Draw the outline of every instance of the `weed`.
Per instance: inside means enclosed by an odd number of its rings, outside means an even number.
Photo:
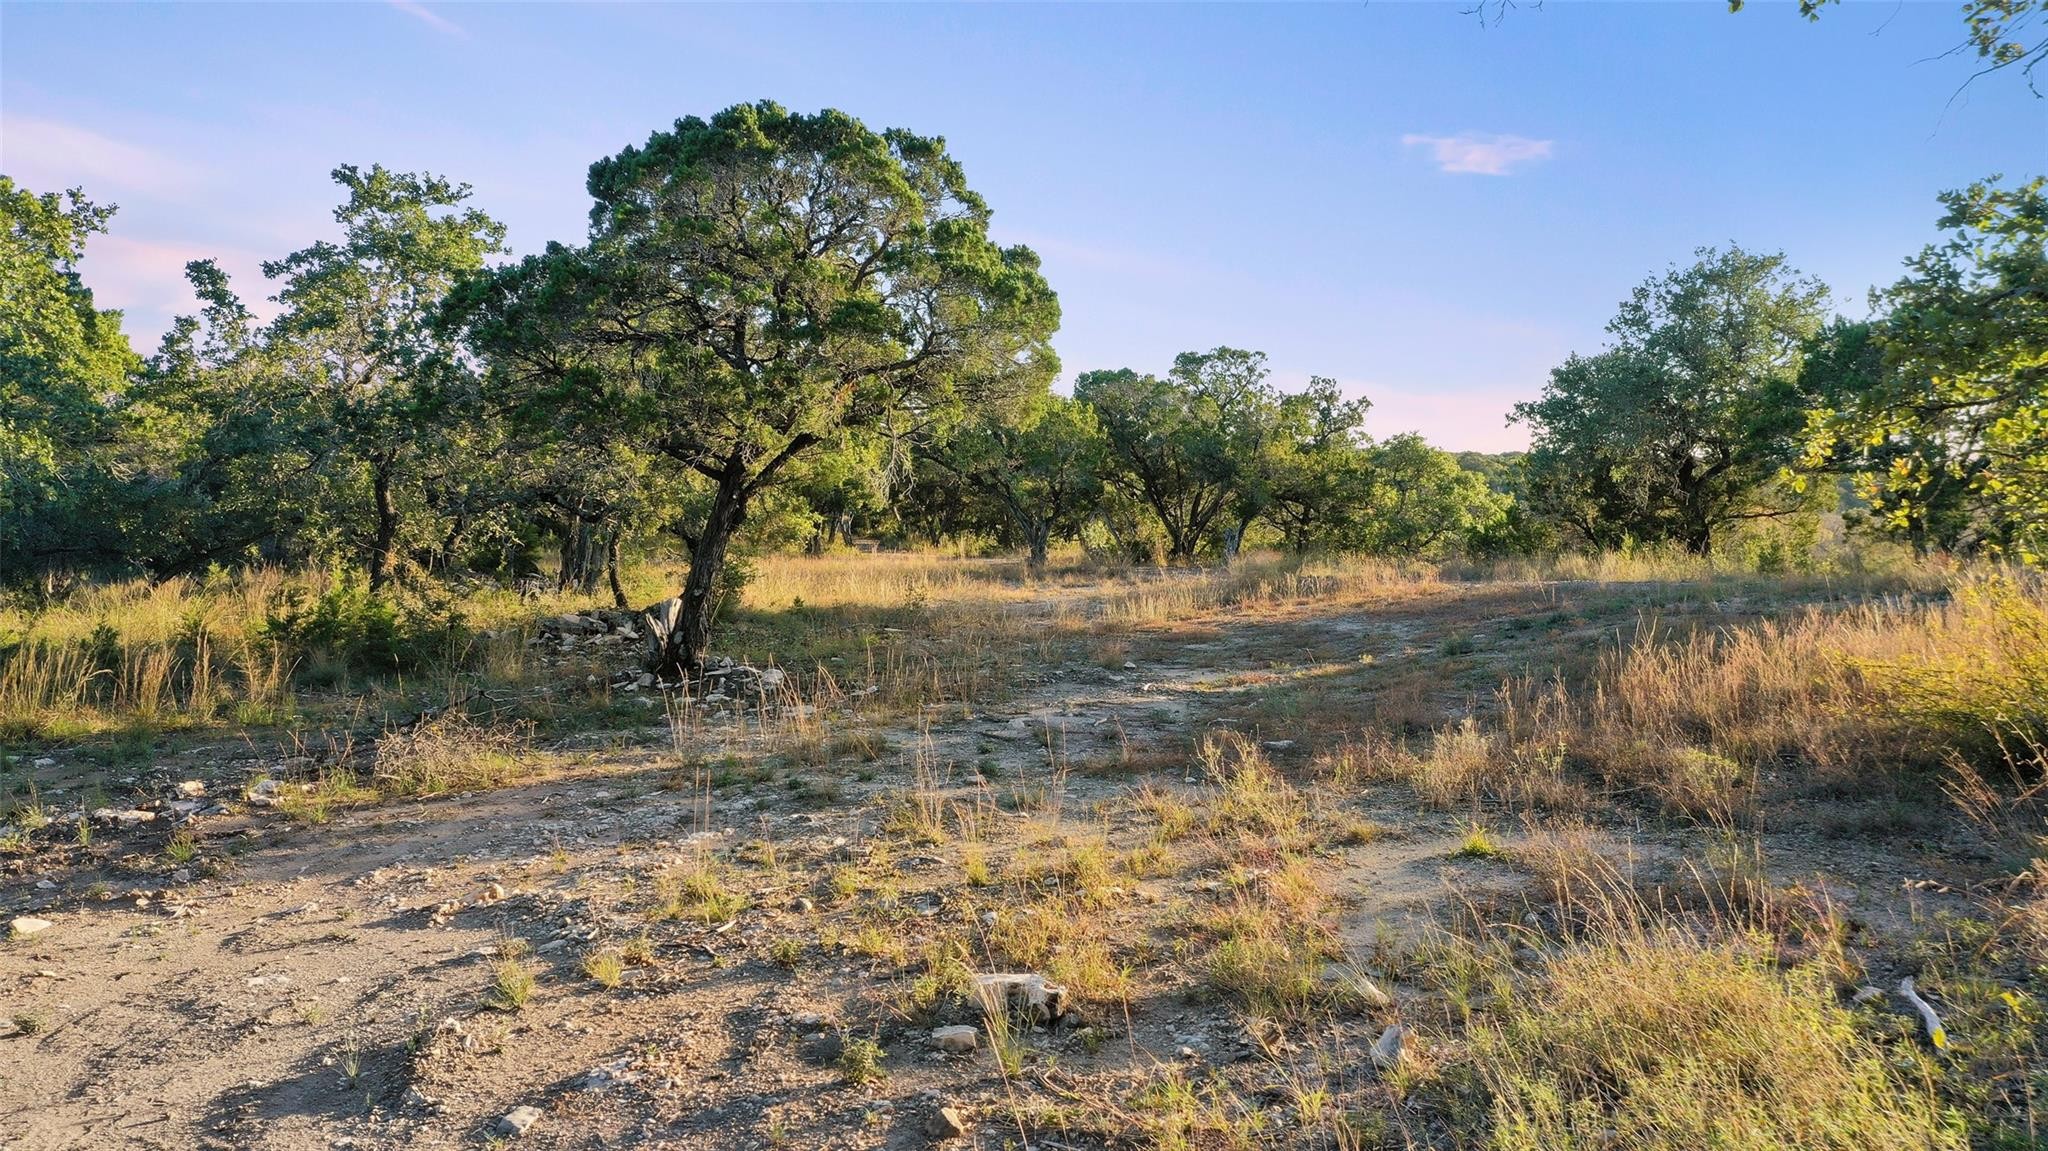
[[[961,861],[962,877],[968,885],[976,887],[986,887],[994,884],[994,877],[982,844],[970,842],[962,847]]]
[[[1586,1145],[1590,1140],[1646,1151],[1687,1148],[1958,1149],[1968,1145],[1957,1119],[1940,1108],[1923,1082],[1897,1071],[1836,1003],[1825,976],[1812,967],[1777,970],[1744,939],[1708,944],[1685,932],[1624,929],[1570,951],[1551,963],[1536,994],[1509,999],[1495,1026],[1478,1030],[1475,1041],[1480,1073],[1493,1092],[1494,1146],[1507,1151]]]
[[[1462,839],[1458,848],[1452,852],[1452,858],[1473,859],[1504,859],[1507,853],[1498,845],[1485,828],[1475,823],[1469,826]]]
[[[582,963],[583,974],[606,989],[616,989],[622,983],[626,965],[623,956],[617,951],[603,950],[587,954]]]
[[[887,1076],[883,1065],[884,1051],[880,1044],[873,1038],[842,1036],[842,1049],[836,1065],[843,1080],[850,1085],[860,1086],[881,1081]]]
[[[651,937],[643,931],[620,947],[620,956],[627,963],[637,967],[651,966],[655,959],[655,946]]]
[[[493,968],[493,983],[486,999],[487,1005],[503,1011],[517,1011],[528,1002],[537,986],[536,971],[522,959],[506,957],[497,961]]]
[[[657,875],[654,884],[658,918],[683,919],[709,924],[728,922],[747,906],[746,897],[728,887],[718,869],[705,860],[698,860],[683,870]]]

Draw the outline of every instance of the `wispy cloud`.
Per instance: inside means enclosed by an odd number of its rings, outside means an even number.
[[[112,190],[170,193],[185,190],[199,182],[203,173],[199,166],[157,149],[118,140],[76,125],[34,117],[8,116],[0,119],[0,168],[38,192],[83,185],[89,194]]]
[[[89,243],[82,270],[86,284],[93,289],[98,307],[120,309],[125,313],[123,327],[136,349],[146,352],[154,348],[157,337],[168,328],[174,315],[195,312],[199,306],[184,275],[187,261],[213,258],[231,277],[233,287],[255,314],[267,320],[278,308],[266,298],[273,289],[261,274],[261,255],[236,248],[153,241],[123,235],[117,232],[93,238]]]
[[[468,33],[463,27],[431,10],[417,0],[387,0],[388,5],[397,10],[425,23],[446,34],[467,39]]]
[[[1402,142],[1405,147],[1423,147],[1429,149],[1440,170],[1445,172],[1493,175],[1505,175],[1518,166],[1549,158],[1555,141],[1531,139],[1518,136],[1466,132],[1453,136],[1410,134],[1403,136]]]

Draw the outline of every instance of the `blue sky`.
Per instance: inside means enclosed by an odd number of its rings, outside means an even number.
[[[680,117],[766,96],[803,110],[835,105],[871,123],[944,136],[994,210],[998,237],[1039,249],[1066,316],[1056,343],[1069,374],[1102,366],[1163,370],[1176,352],[1227,344],[1266,351],[1283,386],[1327,374],[1375,400],[1374,433],[1419,430],[1446,447],[1497,450],[1525,440],[1504,418],[1568,352],[1598,348],[1604,324],[1633,284],[1709,243],[1779,251],[1835,288],[1839,310],[1861,316],[1868,287],[1896,279],[1901,259],[1934,237],[1935,192],[1999,171],[2018,177],[2048,170],[2048,105],[2011,74],[1965,83],[1973,58],[1935,58],[1962,38],[1958,3],[1848,3],[1809,25],[1788,5],[1550,2],[1485,28],[1455,1],[1334,6],[580,6],[423,3],[146,5],[0,4],[0,169],[36,191],[76,185],[122,209],[82,269],[145,350],[188,300],[179,271],[187,258],[217,256],[250,298],[268,296],[255,265],[330,234],[336,163],[430,170],[475,185],[475,202],[507,223],[517,252],[584,234],[586,166]]]

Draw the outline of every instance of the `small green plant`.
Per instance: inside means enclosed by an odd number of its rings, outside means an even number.
[[[615,989],[624,981],[625,961],[617,951],[605,950],[588,954],[583,961],[582,968],[585,975],[607,989]]]
[[[652,938],[644,932],[624,944],[620,950],[621,959],[634,966],[651,966],[655,959],[655,948]]]
[[[183,865],[191,862],[198,855],[198,846],[195,838],[189,831],[180,831],[171,837],[165,848],[165,855],[172,864]]]
[[[832,870],[828,878],[828,884],[835,899],[842,902],[858,895],[864,885],[863,878],[859,869],[849,865],[843,865]]]
[[[728,922],[748,905],[745,896],[728,888],[721,875],[709,862],[699,861],[686,870],[664,874],[656,878],[655,887],[659,916],[668,919],[683,919],[710,924]]]
[[[1452,854],[1452,858],[1479,859],[1503,859],[1506,854],[1483,827],[1476,824],[1469,827],[1460,845]]]
[[[528,1002],[537,986],[537,976],[532,967],[523,960],[509,957],[498,960],[493,969],[493,984],[485,1000],[488,1005],[503,1011],[517,1011]]]
[[[361,1068],[361,1052],[354,1034],[350,1033],[344,1037],[338,1061],[346,1082],[353,1084],[359,1079]]]
[[[770,943],[769,951],[770,959],[778,966],[792,970],[799,964],[803,951],[803,942],[795,937],[781,937]]]
[[[844,1036],[838,1067],[842,1079],[849,1084],[857,1086],[881,1081],[887,1076],[883,1066],[884,1050],[875,1039],[863,1037],[857,1038]]]
[[[32,1037],[46,1032],[50,1028],[47,1016],[31,1011],[18,1012],[12,1016],[12,1023],[17,1034],[27,1037]]]
[[[985,887],[995,882],[984,850],[980,844],[970,843],[963,846],[961,863],[963,877],[968,886]]]

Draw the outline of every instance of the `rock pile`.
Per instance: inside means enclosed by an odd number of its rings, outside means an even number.
[[[635,613],[615,610],[593,610],[586,612],[562,615],[543,620],[536,635],[527,642],[529,646],[566,654],[605,645],[614,646],[637,642],[642,637]]]

